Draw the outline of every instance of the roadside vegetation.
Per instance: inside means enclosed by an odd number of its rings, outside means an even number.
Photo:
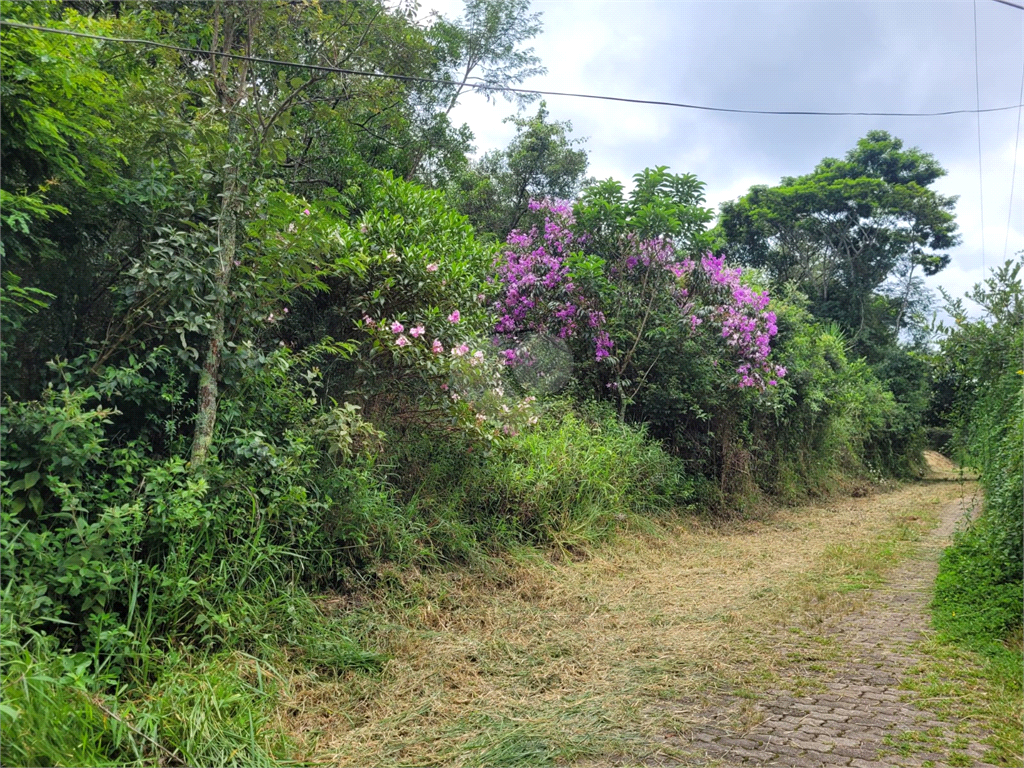
[[[624,531],[642,537],[741,520],[774,503],[794,504],[918,475],[929,437],[950,429],[962,463],[980,468],[988,507],[945,560],[937,616],[944,629],[1009,668],[1019,663],[1020,571],[1020,482],[1020,286],[1011,264],[975,297],[992,316],[959,324],[936,351],[929,343],[922,275],[940,271],[957,239],[952,200],[930,190],[943,171],[933,157],[882,131],[869,132],[846,156],[712,212],[697,178],[658,167],[637,172],[630,189],[616,180],[586,181],[586,152],[541,103],[507,148],[472,160],[472,133],[448,118],[471,78],[512,87],[543,68],[527,44],[540,27],[526,0],[470,0],[461,19],[423,21],[383,3],[262,3],[2,2],[4,21],[175,45],[158,48],[2,27],[2,112],[0,503],[0,734],[4,765],[274,765],[305,760],[314,742],[281,705],[312,691],[334,690],[336,723],[362,724],[388,709],[379,702],[420,646],[400,641],[411,614],[437,634],[452,631],[434,612],[464,579],[513,588],[520,561],[569,568]],[[480,722],[461,721],[469,752],[486,763],[530,762],[548,737],[520,730],[511,714],[495,709],[496,727],[514,734],[515,755]],[[246,60],[246,56],[401,74],[412,80],[371,79]],[[431,713],[394,710],[383,723],[397,735]],[[560,650],[552,644],[539,659],[557,667]],[[494,664],[517,662],[506,645]]]
[[[955,324],[942,335],[939,382],[950,403],[951,450],[962,466],[977,469],[984,492],[982,508],[967,522],[941,560],[934,605],[934,623],[947,647],[935,648],[939,657],[956,659],[958,649],[982,656],[990,705],[1003,711],[1003,724],[996,752],[1002,760],[1019,758],[1023,746],[1019,732],[1024,664],[1022,616],[1024,525],[1024,401],[1022,397],[1024,333],[1024,304],[1019,263],[1003,265],[968,295],[986,311],[982,320],[970,320],[962,301],[950,299],[948,310]]]

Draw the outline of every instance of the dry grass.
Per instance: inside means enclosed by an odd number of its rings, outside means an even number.
[[[793,635],[805,638],[799,662],[829,661],[831,649],[814,635],[816,625],[857,605],[857,587],[868,586],[912,547],[914,538],[934,524],[938,508],[972,488],[956,482],[909,485],[889,493],[776,511],[763,519],[712,525],[691,521],[651,534],[624,535],[581,562],[554,562],[528,554],[505,563],[489,575],[403,573],[407,599],[401,604],[371,598],[361,610],[373,642],[392,657],[381,680],[353,675],[328,681],[296,676],[281,715],[287,729],[305,740],[314,761],[334,765],[539,765],[569,762],[600,764],[640,761],[666,755],[662,735],[677,728],[709,698],[725,692],[742,694],[769,686],[777,669],[793,664]],[[934,480],[953,472],[936,462]]]

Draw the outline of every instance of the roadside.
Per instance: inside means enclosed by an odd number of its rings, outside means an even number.
[[[735,702],[723,701],[724,707],[708,710],[705,723],[673,739],[708,759],[687,759],[689,766],[708,762],[743,765],[820,766],[848,765],[857,768],[882,768],[886,766],[987,765],[985,738],[991,735],[982,725],[948,711],[940,715],[923,708],[929,703],[906,688],[933,665],[920,646],[931,634],[929,608],[939,557],[963,511],[959,499],[944,507],[937,527],[924,538],[915,554],[886,578],[886,584],[874,590],[864,607],[853,615],[833,617],[814,639],[825,646],[831,646],[827,666],[801,660],[782,672],[776,686],[759,699],[746,721],[761,721],[738,732]]]
[[[691,521],[653,534],[625,534],[581,562],[553,562],[527,553],[490,575],[393,573],[404,585],[405,603],[372,601],[337,606],[392,658],[380,680],[354,673],[333,679],[296,678],[281,714],[284,725],[310,747],[313,759],[336,765],[411,764],[477,765],[620,764],[685,762],[738,757],[707,745],[792,716],[824,721],[828,718],[770,711],[771,701],[787,695],[794,711],[835,693],[848,665],[866,667],[864,684],[882,686],[881,698],[855,696],[879,716],[898,717],[879,708],[901,709],[903,692],[882,658],[898,666],[913,659],[887,628],[881,608],[901,617],[905,643],[921,630],[930,576],[924,565],[976,490],[946,473],[884,493],[776,511],[765,519],[714,525]],[[906,570],[910,586],[876,591],[893,567],[915,552],[921,553],[888,578],[895,585]],[[883,748],[902,758],[907,751],[898,734],[891,745],[884,735],[863,750]],[[946,746],[973,761],[980,748],[974,736]],[[712,721],[724,732],[709,741],[695,738]],[[865,611],[850,620],[853,632],[839,631],[842,619],[863,606]],[[920,724],[926,732],[940,722],[924,711]],[[817,744],[851,737],[818,732]],[[799,764],[780,755],[775,764]]]

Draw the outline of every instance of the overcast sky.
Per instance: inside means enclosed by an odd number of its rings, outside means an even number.
[[[542,13],[543,31],[532,43],[548,72],[525,83],[523,87],[682,102],[733,108],[908,112],[975,108],[974,4],[969,0],[922,2],[897,1],[683,0],[533,0],[532,9]],[[982,188],[979,184],[978,125],[975,114],[927,118],[766,116],[728,114],[547,96],[551,119],[572,121],[574,136],[587,138],[591,176],[628,181],[639,169],[660,165],[695,174],[705,183],[709,206],[736,198],[754,184],[777,184],[781,177],[807,174],[824,156],[841,157],[870,129],[883,129],[935,156],[949,174],[934,185],[943,194],[959,196],[956,212],[963,243],[951,252],[952,264],[927,282],[961,295],[982,277],[982,238],[987,269],[1024,248],[1024,138],[1018,151],[1012,206],[1010,196],[1019,110],[981,114]],[[1019,105],[1024,72],[1024,11],[989,0],[976,0],[981,108]],[[455,121],[467,123],[475,134],[478,153],[507,145],[515,130],[501,121],[517,109],[503,100],[488,104],[481,95],[468,95],[452,114]],[[452,19],[461,15],[462,0],[423,0],[420,12],[437,11]]]

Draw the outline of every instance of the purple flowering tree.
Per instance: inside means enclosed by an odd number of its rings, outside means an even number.
[[[663,168],[638,174],[634,191],[627,199],[620,184],[608,181],[591,188],[573,209],[565,202],[533,201],[530,206],[538,222],[529,229],[512,232],[497,268],[496,336],[508,364],[530,363],[517,358],[515,339],[526,333],[547,333],[576,342],[576,348],[589,350],[577,357],[577,378],[590,381],[600,396],[616,400],[621,419],[630,413],[643,420],[676,419],[684,412],[710,413],[742,391],[758,392],[775,385],[785,370],[771,362],[771,340],[779,330],[766,293],[749,284],[740,269],[727,267],[722,259],[707,252],[705,227],[711,213],[701,207],[701,185],[693,177],[668,174]]]
[[[517,348],[516,343],[526,334],[548,334],[564,340],[584,339],[589,342],[594,359],[599,362],[611,353],[611,340],[605,329],[605,317],[593,290],[585,276],[585,258],[581,251],[584,240],[574,231],[575,222],[570,203],[554,201],[531,201],[528,208],[540,221],[528,230],[516,230],[511,233],[496,266],[497,299],[494,306],[498,318],[494,328],[496,342],[507,365],[527,365],[531,363]]]

